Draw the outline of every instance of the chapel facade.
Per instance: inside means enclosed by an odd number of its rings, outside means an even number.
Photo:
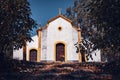
[[[54,17],[55,18],[50,19],[46,25],[46,26],[43,27],[39,29],[37,29],[37,35],[36,35],[32,37],[33,41],[31,42],[26,42],[26,46],[18,50],[13,50],[13,57],[14,59],[30,61],[35,62],[43,62],[41,61],[52,62],[60,61],[64,62],[75,61],[82,62],[82,56],[83,56],[80,52],[76,53],[76,47],[73,45],[78,42],[79,44],[81,41],[81,29],[74,26],[73,27],[72,21],[61,14],[58,15]],[[86,62],[101,62],[101,55],[100,50],[97,50],[92,53],[93,59],[94,60],[89,59],[88,61],[86,58],[86,53],[84,56]]]

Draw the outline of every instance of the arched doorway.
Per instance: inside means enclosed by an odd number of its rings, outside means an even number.
[[[30,59],[29,60],[33,62],[36,62],[37,60],[37,50],[35,49],[31,49],[30,52]]]
[[[59,44],[56,44],[56,61],[65,61],[65,45],[61,43],[57,43]]]

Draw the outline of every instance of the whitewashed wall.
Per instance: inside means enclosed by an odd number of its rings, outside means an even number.
[[[86,62],[101,62],[101,51],[97,49],[98,50],[96,50],[91,53],[93,60],[89,57],[89,60]]]
[[[73,43],[73,38],[72,38],[74,34],[77,34],[77,31],[72,30],[74,29],[71,24],[72,23],[70,23],[62,18],[60,17],[50,23],[49,24],[47,30],[48,31],[47,34],[47,60],[52,60],[53,62],[55,58],[54,57],[55,51],[54,53],[55,49],[54,45],[58,42],[62,42],[66,44],[67,50],[67,55],[66,59],[69,60],[77,60],[78,58],[76,53],[73,53],[76,51],[73,49],[76,49],[72,46],[74,46],[74,42],[76,42],[75,39]],[[62,30],[60,31],[59,32],[58,27],[62,27]],[[76,33],[73,33],[74,32]]]
[[[47,29],[43,30],[42,29],[41,36],[41,59],[42,61],[46,61],[47,57]]]
[[[77,50],[74,44],[76,44],[78,41],[78,32],[74,29],[72,29],[72,44],[73,52],[72,50],[73,55],[72,53],[72,59],[70,60],[78,60],[78,53],[76,53],[76,49]]]
[[[26,52],[26,59],[29,60],[28,57],[29,59],[28,55],[29,57],[29,53],[30,49],[36,49],[37,51],[38,45],[38,36],[36,35],[32,37],[33,41],[29,42],[27,42],[26,49],[27,47]],[[18,50],[13,50],[13,59],[22,60],[23,60],[23,48],[22,48]]]
[[[18,50],[13,50],[13,59],[22,60],[23,60],[23,48],[22,48]]]
[[[32,37],[33,41],[29,42],[28,41],[26,47],[27,45],[26,53],[26,59],[29,60],[29,56],[28,58],[29,54],[29,52],[31,49],[35,49],[38,50],[38,36],[36,35]]]

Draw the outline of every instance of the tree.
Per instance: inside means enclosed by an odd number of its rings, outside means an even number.
[[[29,2],[26,0],[0,0],[0,55],[4,55],[4,54],[7,49],[11,49],[11,46],[13,49],[13,45],[15,49],[19,49],[20,48],[24,45],[26,41],[31,41],[32,39],[31,40],[30,35],[31,37],[30,32],[35,26],[36,25],[34,20],[30,17],[31,13],[30,11],[31,11],[29,6]]]
[[[120,32],[119,34],[120,28],[119,26],[120,22],[120,18],[119,20],[120,14],[120,1],[118,0],[99,0],[101,1],[95,0],[97,1],[93,1],[90,5],[89,7],[91,8],[89,9],[90,11],[89,15],[91,16],[91,19],[93,23],[96,27],[97,29],[98,39],[97,38],[93,38],[95,39],[94,43],[98,43],[99,42],[98,46],[97,44],[96,46],[103,49],[104,51],[106,50],[111,61],[112,58],[116,58],[120,59],[120,53],[119,55],[120,49]]]
[[[119,25],[120,23],[120,1],[118,0],[75,0],[74,2],[74,6],[72,8],[72,14],[76,14],[77,16],[72,17],[75,18],[72,20],[76,20],[75,23],[76,24],[80,23],[80,26],[82,30],[82,34],[83,38],[88,40],[92,42],[95,46],[94,48],[97,49],[95,48],[101,49],[104,54],[106,53],[107,54],[107,58],[109,58],[109,60],[116,59],[120,59],[120,31],[119,33],[120,29]]]

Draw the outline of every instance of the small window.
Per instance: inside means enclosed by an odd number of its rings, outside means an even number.
[[[58,27],[58,30],[61,31],[62,29],[62,27]]]

